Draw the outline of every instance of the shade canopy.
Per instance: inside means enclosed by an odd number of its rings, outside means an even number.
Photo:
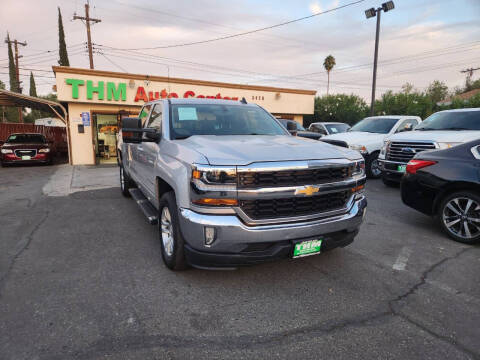
[[[29,96],[14,92],[0,89],[0,106],[26,107],[43,111],[48,112],[55,115],[59,118],[66,124],[67,112],[63,106],[59,103],[52,101],[36,97]]]

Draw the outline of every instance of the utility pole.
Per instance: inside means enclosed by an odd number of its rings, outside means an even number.
[[[476,67],[478,68],[468,68],[459,72],[464,73],[468,74],[467,75],[467,84],[469,84],[473,75],[474,71],[479,70],[480,70],[480,67]]]
[[[5,41],[9,46],[12,42],[14,43],[15,57],[15,62],[16,80],[19,91],[21,94],[22,89],[20,85],[21,84],[19,70],[19,58],[23,58],[22,57],[18,52],[18,45],[25,46],[27,45],[26,40],[25,42],[21,42],[16,39],[14,40],[10,40],[6,39]],[[23,112],[21,107],[18,108],[19,116],[19,120],[22,124],[23,122]]]
[[[370,111],[372,116],[374,116],[375,95],[376,89],[377,66],[379,41],[380,25],[381,12],[387,12],[394,9],[394,5],[393,1],[389,1],[381,5],[383,6],[376,8],[378,9],[373,8],[367,9],[365,13],[367,19],[377,16],[376,29],[375,45],[374,60],[373,75],[372,88],[371,103],[371,107]]]
[[[78,19],[84,21],[87,29],[87,36],[88,48],[90,65],[90,69],[94,69],[93,59],[92,44],[91,39],[90,22],[95,23],[101,22],[101,20],[100,19],[90,18],[89,13],[89,5],[88,0],[85,6],[85,15],[84,17],[75,15],[74,13],[73,20],[77,20]]]

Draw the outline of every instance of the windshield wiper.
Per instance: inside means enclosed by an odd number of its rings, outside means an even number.
[[[428,128],[424,127],[426,128],[417,128],[414,130],[419,131],[427,131],[438,130],[440,129]]]
[[[178,136],[174,139],[177,140],[181,140],[189,138],[191,135],[187,135],[189,136]]]

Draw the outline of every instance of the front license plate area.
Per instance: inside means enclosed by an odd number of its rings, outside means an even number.
[[[25,155],[24,154],[21,158],[23,159],[21,160],[31,160],[31,156]]]
[[[406,170],[406,165],[398,165],[397,170],[398,171],[404,173]]]
[[[294,244],[293,257],[294,258],[296,258],[319,254],[321,250],[322,239],[315,239],[311,240],[301,241]]]

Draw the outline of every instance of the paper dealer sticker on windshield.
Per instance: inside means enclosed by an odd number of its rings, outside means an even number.
[[[196,108],[194,107],[179,107],[178,110],[178,115],[179,121],[196,120],[198,120]]]

